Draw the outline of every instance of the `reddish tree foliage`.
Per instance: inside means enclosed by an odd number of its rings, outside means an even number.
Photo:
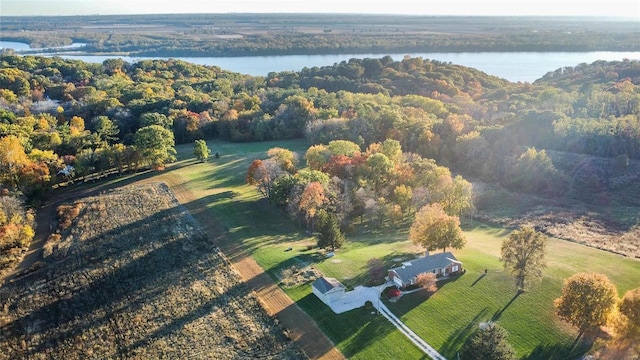
[[[433,292],[437,291],[436,279],[436,275],[433,273],[427,272],[429,273],[422,273],[417,276],[416,280],[416,284],[429,292],[433,293]]]
[[[256,185],[259,181],[256,177],[258,173],[258,170],[264,167],[262,160],[256,159],[251,164],[247,172],[246,178],[246,182],[251,185]]]
[[[327,173],[332,176],[336,176],[342,179],[351,178],[350,174],[352,173],[352,158],[345,155],[336,155],[338,156],[333,156],[326,162],[322,168],[323,172]]]

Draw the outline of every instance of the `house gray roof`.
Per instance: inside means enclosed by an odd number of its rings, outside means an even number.
[[[461,264],[451,252],[445,252],[443,253],[439,253],[419,258],[402,264],[402,266],[390,269],[390,271],[395,271],[402,281],[406,283],[410,282],[413,278],[422,273],[431,272],[434,270],[444,268],[453,262]]]
[[[321,277],[317,279],[312,283],[313,287],[317,289],[323,294],[324,294],[333,289],[338,288],[346,289],[346,287],[337,280],[338,279],[325,277]]]

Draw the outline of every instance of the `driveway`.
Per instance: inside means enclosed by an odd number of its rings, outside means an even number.
[[[364,306],[368,301],[386,318],[403,334],[413,343],[426,354],[434,360],[446,360],[446,358],[440,354],[431,346],[408,327],[387,308],[380,300],[380,295],[385,288],[395,284],[389,282],[382,285],[371,287],[358,286],[354,290],[347,292],[339,299],[332,301],[330,306],[333,311],[338,314]]]

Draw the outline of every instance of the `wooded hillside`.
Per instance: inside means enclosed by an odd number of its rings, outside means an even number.
[[[640,62],[630,60],[577,65],[553,71],[534,83],[512,83],[467,67],[420,58],[354,59],[323,68],[306,68],[299,72],[270,73],[267,77],[254,77],[176,60],[147,60],[131,64],[116,59],[94,64],[71,60],[2,54],[0,73],[0,129],[3,136],[3,187],[9,192],[19,191],[33,201],[44,197],[54,184],[74,179],[85,179],[147,167],[160,168],[173,159],[173,143],[189,143],[202,138],[236,141],[256,141],[306,137],[312,146],[342,139],[354,143],[364,155],[378,152],[366,149],[389,140],[397,140],[402,152],[433,160],[436,164],[475,183],[477,189],[475,207],[486,220],[505,223],[525,221],[538,204],[548,211],[568,213],[563,218],[572,224],[586,216],[588,227],[602,226],[608,235],[627,234],[639,222],[633,211],[640,203],[636,195],[640,182],[640,89]],[[631,255],[638,251],[606,241],[598,246]],[[391,203],[393,189],[384,190],[371,183],[373,193]],[[536,215],[534,221],[544,228],[555,231]],[[574,235],[559,231],[555,234],[583,242]]]

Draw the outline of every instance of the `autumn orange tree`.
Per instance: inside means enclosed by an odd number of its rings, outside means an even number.
[[[323,207],[327,200],[324,189],[323,185],[319,182],[314,181],[307,184],[302,193],[300,198],[299,209],[305,216],[307,222],[313,226],[313,220],[315,217],[317,212]]]
[[[383,262],[377,258],[372,258],[367,261],[367,265],[370,281],[372,285],[377,285],[383,282],[387,272]]]
[[[437,281],[436,274],[429,272],[425,272],[427,273],[422,273],[417,276],[416,279],[415,283],[427,291],[431,293],[437,291],[437,287],[436,283]]]
[[[631,346],[640,346],[640,287],[632,290],[627,291],[621,300],[618,305],[618,313],[617,319],[613,320],[619,340]]]
[[[0,274],[5,269],[13,266],[20,258],[20,257],[29,246],[35,234],[33,228],[35,224],[33,212],[27,210],[24,204],[19,198],[11,196],[0,196]]]
[[[580,335],[587,333],[593,333],[601,326],[605,325],[617,302],[617,291],[615,286],[605,275],[596,273],[578,273],[565,280],[562,291],[562,295],[554,301],[557,315],[563,320],[576,327],[580,331]]]
[[[414,244],[422,246],[428,250],[443,249],[444,252],[448,246],[457,249],[461,249],[465,243],[465,239],[460,226],[459,217],[447,215],[440,204],[434,203],[423,207],[416,213],[414,221],[410,228],[409,234],[409,238]]]

